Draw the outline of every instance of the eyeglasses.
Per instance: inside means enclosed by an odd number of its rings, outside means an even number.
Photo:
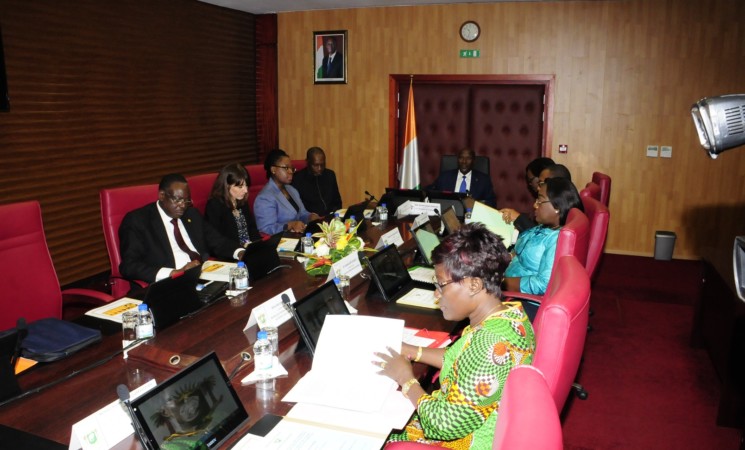
[[[192,206],[193,202],[190,198],[178,198],[169,193],[166,192],[165,194],[168,199],[175,205]]]
[[[534,203],[534,206],[539,206],[545,203],[550,203],[550,200],[542,200],[536,199]]]
[[[432,281],[432,282],[436,287],[439,292],[442,293],[445,287],[450,284],[458,281],[456,280],[449,280],[443,283],[441,283],[437,280],[436,276],[433,276]]]
[[[277,167],[278,168],[283,169],[289,173],[293,173],[297,171],[296,170],[294,167],[290,166],[285,166],[273,165],[273,167]]]

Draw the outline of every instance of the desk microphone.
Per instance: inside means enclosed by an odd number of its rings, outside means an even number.
[[[135,433],[138,437],[143,447],[147,450],[154,450],[145,436],[145,433],[135,415],[130,403],[130,392],[126,385],[120,383],[116,388],[119,399],[126,408],[130,416],[132,425],[134,429]]]
[[[440,227],[437,233],[438,235],[442,236],[444,233],[444,222],[442,218],[442,216],[437,208],[436,208],[433,210],[437,216],[440,220]]]
[[[300,320],[295,309],[291,305],[290,297],[286,294],[282,294],[281,297],[285,309],[289,311],[293,318],[296,324],[296,326],[307,346],[312,356],[314,355],[314,349],[309,336],[303,325]]]
[[[375,201],[379,202],[379,200],[373,195],[366,190],[365,193],[367,195],[370,197],[369,201],[375,200]]]

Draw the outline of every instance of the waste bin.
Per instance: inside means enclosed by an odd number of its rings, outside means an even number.
[[[656,231],[655,236],[655,244],[654,259],[659,260],[666,260],[668,261],[672,259],[673,252],[676,239],[676,234],[671,231]]]

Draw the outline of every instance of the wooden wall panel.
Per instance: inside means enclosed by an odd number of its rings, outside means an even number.
[[[253,162],[258,160],[255,117],[254,16],[196,1],[140,0],[59,2],[55,0],[0,0],[0,21],[3,33],[11,107],[11,113],[0,113],[0,200],[4,203],[32,199],[40,200],[49,244],[61,283],[65,284],[110,269],[100,224],[99,189],[106,187],[158,181],[167,172],[182,172],[186,175],[214,171],[229,161]]]
[[[597,169],[613,177],[610,229],[606,248],[609,252],[652,255],[655,230],[673,230],[678,236],[674,257],[695,258],[709,245],[731,246],[734,234],[745,234],[745,149],[731,150],[713,162],[699,146],[689,111],[692,103],[705,96],[745,92],[745,3],[740,0],[685,1],[677,0],[623,0],[609,1],[483,3],[285,13],[279,15],[279,144],[297,158],[312,144],[326,148],[329,166],[337,171],[345,201],[361,199],[365,189],[377,194],[388,184],[389,106],[387,100],[390,74],[554,74],[556,78],[553,112],[551,157],[569,167],[578,186],[583,186]],[[312,31],[348,29],[348,85],[313,85]],[[483,37],[471,45],[458,39],[458,27],[468,18],[480,22]],[[647,158],[644,150],[648,144],[673,146],[672,159]],[[459,59],[459,49],[480,49],[480,59]],[[569,145],[568,154],[557,153],[559,143]]]

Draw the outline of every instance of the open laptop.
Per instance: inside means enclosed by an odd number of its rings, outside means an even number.
[[[436,203],[440,205],[440,211],[442,212],[446,209],[453,207],[457,216],[460,217],[465,217],[465,209],[464,200],[468,195],[465,193],[442,191],[427,190],[426,193],[430,203]]]
[[[253,242],[247,246],[241,260],[244,261],[249,274],[249,279],[253,282],[264,277],[275,270],[281,265],[277,249],[279,242],[283,235],[283,231],[271,236],[270,239]]]
[[[429,221],[426,221],[416,228],[409,227],[418,248],[422,264],[427,267],[433,267],[432,258],[431,260],[432,251],[440,244],[440,240]]]
[[[419,190],[394,188],[390,187],[386,187],[386,192],[379,202],[381,204],[386,203],[389,214],[389,217],[395,214],[398,207],[407,201],[413,201],[420,202],[424,200],[425,196],[424,191]]]
[[[300,300],[290,305],[294,310],[293,316],[302,337],[311,354],[314,354],[317,342],[326,316],[330,314],[339,314],[348,315],[349,311],[336,286],[333,281],[329,281]]]
[[[451,206],[443,211],[441,218],[444,225],[446,231],[448,235],[452,234],[460,228],[462,224],[457,216],[455,209]]]
[[[356,220],[359,225],[357,232],[358,234],[362,232],[366,229],[366,223],[364,215],[364,212],[370,202],[369,199],[362,202],[349,206],[346,210],[343,220],[345,221],[351,218],[352,215],[354,215]]]
[[[205,304],[200,300],[196,289],[201,271],[201,265],[183,272],[180,276],[166,278],[149,285],[142,302],[147,304],[153,315],[156,329],[161,330],[177,322],[182,318],[191,314],[205,306]]]
[[[376,288],[385,301],[412,306],[418,306],[433,309],[439,309],[434,294],[435,284],[412,280],[395,245],[390,245],[368,258],[368,264],[374,283],[370,283],[370,290]]]
[[[137,398],[131,401],[132,412],[141,429],[138,433],[146,448],[216,448],[234,433],[248,420],[249,416],[217,357],[213,351]]]

